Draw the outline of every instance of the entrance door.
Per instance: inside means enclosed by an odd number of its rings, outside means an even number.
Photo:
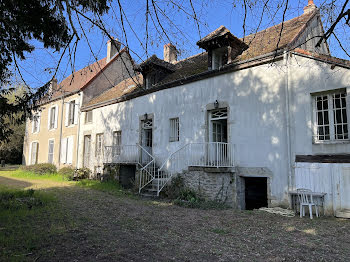
[[[90,161],[91,145],[91,137],[90,135],[86,135],[85,137],[84,135],[84,151],[83,166],[85,167],[89,167]]]
[[[246,177],[244,178],[245,182],[245,209],[248,210],[258,209],[262,207],[267,207],[268,205],[267,192],[267,178],[261,177]]]
[[[142,121],[141,126],[142,124],[141,135],[141,145],[148,153],[148,154],[143,150],[142,149],[141,158],[141,163],[145,164],[151,161],[151,159],[150,155],[152,155],[153,134],[152,129],[153,131],[153,123],[151,118],[150,120],[146,120]]]
[[[216,165],[220,164],[221,165],[227,162],[227,151],[228,149],[226,143],[228,142],[227,127],[227,108],[220,109],[210,112],[209,117],[209,136],[208,157],[209,163],[212,165]]]
[[[342,167],[340,178],[339,185],[340,207],[341,211],[350,211],[350,167]]]

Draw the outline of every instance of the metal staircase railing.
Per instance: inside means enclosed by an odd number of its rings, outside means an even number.
[[[157,183],[157,197],[159,194],[166,184],[171,180],[172,176],[191,166],[212,167],[234,167],[234,147],[232,144],[220,142],[207,142],[205,143],[189,143],[185,145],[176,151],[169,155],[169,156],[163,163],[158,170]]]

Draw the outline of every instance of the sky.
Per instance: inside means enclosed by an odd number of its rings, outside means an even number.
[[[196,44],[199,39],[223,25],[229,29],[231,33],[240,38],[244,36],[266,28],[279,23],[283,21],[284,5],[278,5],[281,0],[270,0],[268,6],[264,7],[258,3],[262,0],[247,0],[248,10],[244,29],[243,25],[245,10],[242,5],[243,1],[235,0],[191,0],[198,22],[195,22],[193,10],[189,0],[171,0],[155,1],[158,12],[157,17],[150,5],[151,15],[148,19],[147,35],[146,32],[146,0],[122,0],[124,30],[120,18],[120,9],[116,1],[112,1],[110,11],[102,17],[105,26],[110,35],[119,39],[124,45],[128,45],[131,54],[136,62],[141,62],[154,54],[163,59],[163,45],[171,42],[176,45],[180,53],[178,59],[182,59],[203,52]],[[76,27],[81,35],[81,39],[78,43],[74,62],[68,54],[63,57],[57,75],[58,82],[74,72],[106,56],[107,51],[106,44],[108,38],[102,34],[101,30],[92,27],[89,21],[81,19],[83,29]],[[33,42],[36,49],[33,53],[27,55],[26,60],[19,63],[22,75],[26,83],[33,88],[38,87],[50,80],[61,54],[42,47],[41,43]],[[307,4],[308,0],[289,0],[289,7],[285,15],[285,21],[303,14],[303,7]],[[342,58],[346,58],[345,54],[336,46],[330,43],[332,55]],[[16,74],[13,80],[20,82],[21,78]],[[315,0],[316,7],[320,4],[321,0]],[[166,34],[165,35],[157,20],[158,18],[160,22]],[[73,21],[78,24],[77,20]]]

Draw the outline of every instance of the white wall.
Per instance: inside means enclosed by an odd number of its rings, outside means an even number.
[[[218,99],[219,103],[226,102],[229,106],[228,126],[229,132],[229,142],[235,145],[236,165],[242,167],[264,167],[272,174],[271,185],[272,199],[281,200],[287,189],[287,157],[285,123],[285,81],[284,76],[286,71],[281,61],[274,65],[268,64],[222,75],[191,83],[185,85],[156,92],[124,102],[107,106],[93,110],[93,124],[87,125],[82,125],[80,139],[82,149],[83,134],[91,133],[93,144],[92,148],[94,151],[95,133],[105,133],[105,145],[112,145],[112,131],[122,130],[122,144],[134,144],[139,142],[139,117],[145,114],[154,114],[153,147],[153,152],[159,163],[163,160],[172,152],[189,142],[206,142],[206,106]],[[169,142],[169,118],[180,117],[180,142]]]

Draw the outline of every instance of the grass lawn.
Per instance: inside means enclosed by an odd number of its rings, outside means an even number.
[[[133,197],[121,190],[118,185],[109,183],[104,184],[94,181],[70,182],[58,177],[39,177],[18,172],[0,172],[0,195],[2,200],[0,208],[0,261],[348,261],[350,256],[350,220],[323,217],[313,220],[297,217],[289,218],[260,211],[206,210],[185,208],[159,201],[147,201]],[[25,190],[33,188],[34,192]]]

